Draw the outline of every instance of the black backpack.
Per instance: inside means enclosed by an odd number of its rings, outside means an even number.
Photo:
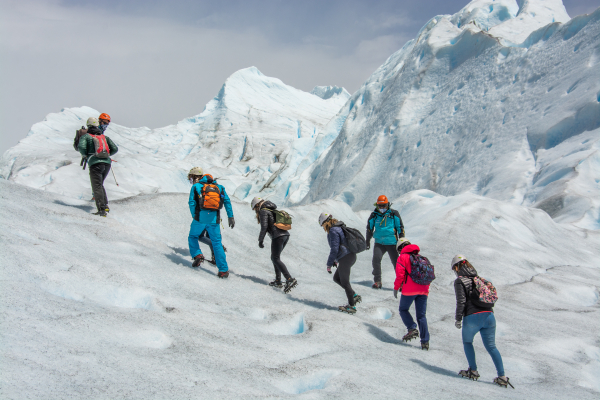
[[[76,137],[75,135],[73,146],[76,151],[79,151],[78,148],[79,143],[80,139],[83,135],[87,134],[87,130],[86,128],[82,126],[82,128],[76,131]]]
[[[346,240],[348,249],[353,253],[359,253],[366,250],[366,243],[365,239],[361,233],[356,229],[347,227],[344,223],[341,228],[344,233]]]

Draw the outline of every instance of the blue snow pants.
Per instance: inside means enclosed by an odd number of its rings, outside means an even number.
[[[493,312],[484,312],[469,315],[463,318],[462,335],[464,350],[468,361],[469,367],[473,370],[477,370],[475,351],[473,345],[473,340],[478,331],[481,335],[483,345],[490,355],[497,370],[498,376],[504,376],[504,371],[502,358],[495,344],[496,321]]]
[[[199,245],[199,238],[205,229],[206,230],[212,242],[213,252],[218,269],[220,272],[224,272],[228,271],[228,267],[224,250],[223,250],[221,233],[219,224],[204,224],[197,221],[193,220],[189,230],[188,242],[190,253],[192,258],[199,254],[202,254]]]

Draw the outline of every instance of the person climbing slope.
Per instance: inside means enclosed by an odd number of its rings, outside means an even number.
[[[355,293],[350,283],[350,277],[351,269],[357,259],[357,255],[348,249],[347,241],[342,227],[344,223],[335,219],[329,214],[322,212],[319,217],[319,223],[323,228],[327,234],[328,243],[330,247],[330,253],[326,264],[327,272],[332,273],[332,267],[337,267],[333,280],[345,290],[348,301],[347,305],[338,307],[339,311],[345,312],[352,314],[356,314],[356,304],[362,301],[361,296]]]
[[[87,121],[87,133],[80,137],[78,144],[78,149],[81,155],[86,159],[89,170],[90,180],[97,211],[94,215],[105,217],[109,211],[107,195],[103,183],[109,172],[111,167],[111,156],[118,152],[118,148],[110,138],[104,135],[103,131],[97,118],[91,116]]]
[[[375,204],[376,207],[369,217],[366,230],[366,235],[367,249],[370,249],[370,244],[371,238],[375,238],[375,244],[373,252],[372,264],[374,281],[372,288],[377,289],[382,289],[382,282],[381,261],[385,253],[387,253],[395,270],[398,255],[396,244],[398,238],[404,237],[404,227],[400,215],[398,211],[390,208],[391,204],[385,195],[380,195]]]
[[[251,208],[255,211],[257,221],[261,228],[258,239],[258,246],[264,249],[264,237],[268,234],[271,239],[271,260],[273,264],[275,272],[275,279],[268,285],[278,288],[284,287],[284,293],[288,293],[298,284],[296,279],[291,276],[286,266],[281,260],[281,254],[288,242],[290,237],[289,230],[280,229],[276,224],[274,212],[278,207],[270,201],[255,196],[251,203]],[[281,279],[282,275],[286,278],[285,287]]]
[[[228,218],[229,227],[233,229],[235,224],[231,203],[229,198],[223,186],[217,184],[216,180],[209,174],[203,174],[202,168],[194,167],[188,172],[188,178],[192,186],[188,203],[193,219],[191,224],[188,238],[188,242],[190,253],[193,259],[192,267],[197,267],[204,261],[204,257],[199,247],[198,241],[201,234],[206,230],[211,240],[216,263],[219,271],[217,275],[220,279],[229,277],[229,271],[224,250],[222,244],[222,239],[219,225],[221,218],[220,212],[224,205]]]
[[[394,297],[397,298],[398,291],[402,291],[399,306],[399,312],[402,320],[409,332],[401,340],[408,341],[418,337],[420,331],[421,348],[425,350],[429,350],[429,334],[426,316],[427,303],[433,268],[427,259],[419,255],[420,249],[417,245],[412,244],[407,238],[400,238],[398,242],[397,249],[400,253],[397,261],[396,274],[396,279],[394,283]],[[417,321],[416,324],[409,310],[414,301]],[[424,266],[424,273],[418,266]],[[427,274],[429,266],[431,273]],[[419,281],[419,283],[415,282],[415,279]]]
[[[479,277],[474,267],[461,255],[456,255],[451,262],[451,267],[457,277],[454,283],[456,302],[455,327],[462,330],[462,337],[464,350],[469,364],[469,369],[458,372],[461,376],[476,380],[480,377],[477,368],[473,340],[476,334],[480,333],[484,346],[490,355],[497,371],[498,376],[493,382],[504,387],[510,386],[514,388],[505,375],[501,354],[496,347],[495,340],[496,322],[493,310],[494,303],[497,298],[496,290],[491,283]]]

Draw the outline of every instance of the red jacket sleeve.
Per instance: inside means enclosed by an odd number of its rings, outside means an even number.
[[[405,254],[401,254],[398,258],[397,260],[396,269],[396,278],[394,284],[394,290],[399,290],[402,285],[403,284],[406,272],[405,263],[410,261],[409,255]]]

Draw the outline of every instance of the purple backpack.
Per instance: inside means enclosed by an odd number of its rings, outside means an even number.
[[[422,285],[430,285],[435,278],[434,267],[427,258],[418,254],[410,254],[411,269],[410,276],[413,281],[417,284]]]

